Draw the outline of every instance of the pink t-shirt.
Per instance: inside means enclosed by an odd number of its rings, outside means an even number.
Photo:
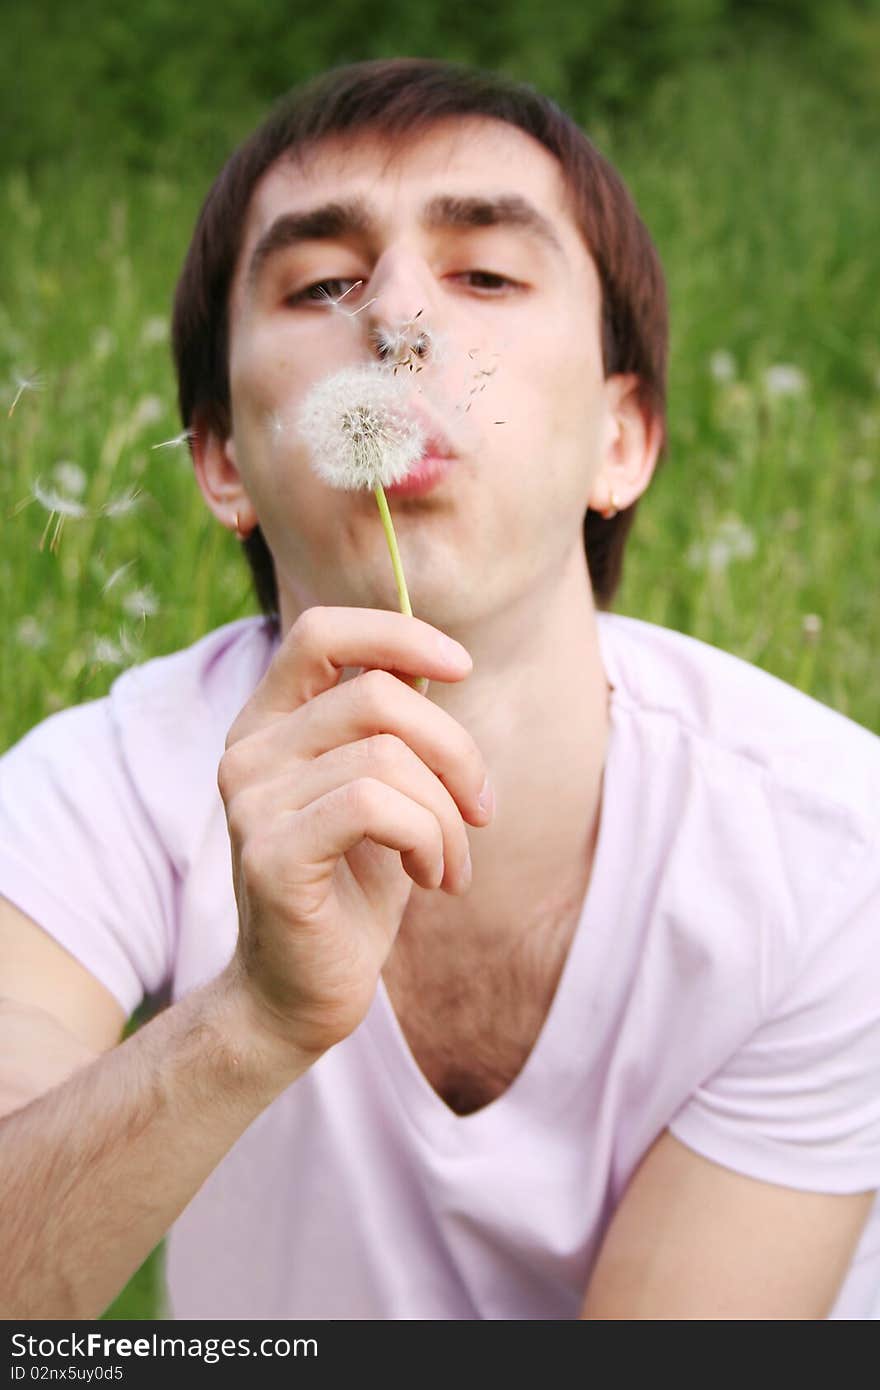
[[[407,1046],[381,981],[366,1021],[263,1112],[213,1172],[169,1233],[166,1261],[169,1313],[177,1318],[575,1319],[606,1226],[640,1158],[665,1126],[696,1151],[740,1173],[796,1188],[837,1194],[880,1189],[880,738],[754,666],[686,635],[622,615],[599,613],[602,657],[613,689],[601,825],[590,884],[556,996],[526,1066],[503,1095],[471,1116],[456,1116],[429,1086]],[[0,890],[78,958],[132,1012],[143,996],[168,990],[174,1000],[218,974],[232,954],[237,928],[226,823],[215,777],[228,729],[272,658],[276,638],[265,619],[231,622],[185,650],[124,672],[106,698],[54,714],[0,759]],[[876,1205],[831,1317],[880,1317],[880,1203]]]

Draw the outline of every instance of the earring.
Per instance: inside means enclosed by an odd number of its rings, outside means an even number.
[[[610,496],[610,507],[602,512],[603,519],[610,519],[619,513],[619,503],[615,491],[612,489]]]
[[[251,533],[242,530],[238,511],[236,511],[234,529],[237,537],[240,542],[246,541]]]

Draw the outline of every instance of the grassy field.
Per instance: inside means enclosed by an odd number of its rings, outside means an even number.
[[[591,131],[633,190],[667,267],[673,323],[669,454],[644,500],[632,535],[617,611],[684,631],[751,661],[880,733],[880,462],[880,351],[876,334],[880,265],[876,247],[877,124],[789,73],[782,58],[753,58],[699,69],[660,85],[625,125]],[[210,517],[194,484],[186,450],[161,444],[179,432],[167,343],[168,309],[176,275],[210,171],[200,171],[185,185],[150,176],[121,178],[98,167],[78,173],[60,168],[31,177],[13,172],[0,188],[6,269],[0,328],[2,553],[2,746],[6,747],[50,711],[104,694],[122,667],[189,644],[207,630],[257,609],[234,539]],[[156,1306],[154,1257],[111,1309],[109,1316],[148,1317]]]

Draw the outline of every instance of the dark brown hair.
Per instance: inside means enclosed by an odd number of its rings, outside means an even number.
[[[286,95],[222,168],[203,204],[177,287],[173,315],[173,345],[183,426],[190,430],[197,420],[225,436],[230,430],[228,301],[252,194],[259,179],[283,154],[332,134],[376,131],[396,143],[444,118],[478,116],[504,120],[541,142],[559,160],[580,231],[597,267],[602,293],[602,354],[605,374],[637,373],[643,409],[665,430],[666,365],[668,332],[665,280],[657,252],[622,180],[570,117],[535,89],[494,73],[436,60],[398,58],[357,63],[330,70]],[[637,501],[609,520],[589,508],[583,524],[586,555],[597,607],[609,608],[620,582],[624,547],[637,507]],[[269,616],[278,613],[277,583],[270,551],[258,526],[244,544],[260,607]]]

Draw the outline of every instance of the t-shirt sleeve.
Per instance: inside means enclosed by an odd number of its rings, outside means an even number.
[[[865,848],[862,840],[856,860],[818,930],[806,934],[808,943],[790,979],[759,1028],[716,1073],[697,1089],[668,1125],[673,1135],[705,1157],[750,1176],[799,1189],[835,1194],[880,1189],[880,839],[879,835]]]
[[[174,934],[175,871],[141,799],[127,765],[113,719],[111,702],[107,697],[63,711],[38,724],[0,758],[0,893],[35,921],[104,984],[130,1016],[145,996],[159,993],[170,977]]]

